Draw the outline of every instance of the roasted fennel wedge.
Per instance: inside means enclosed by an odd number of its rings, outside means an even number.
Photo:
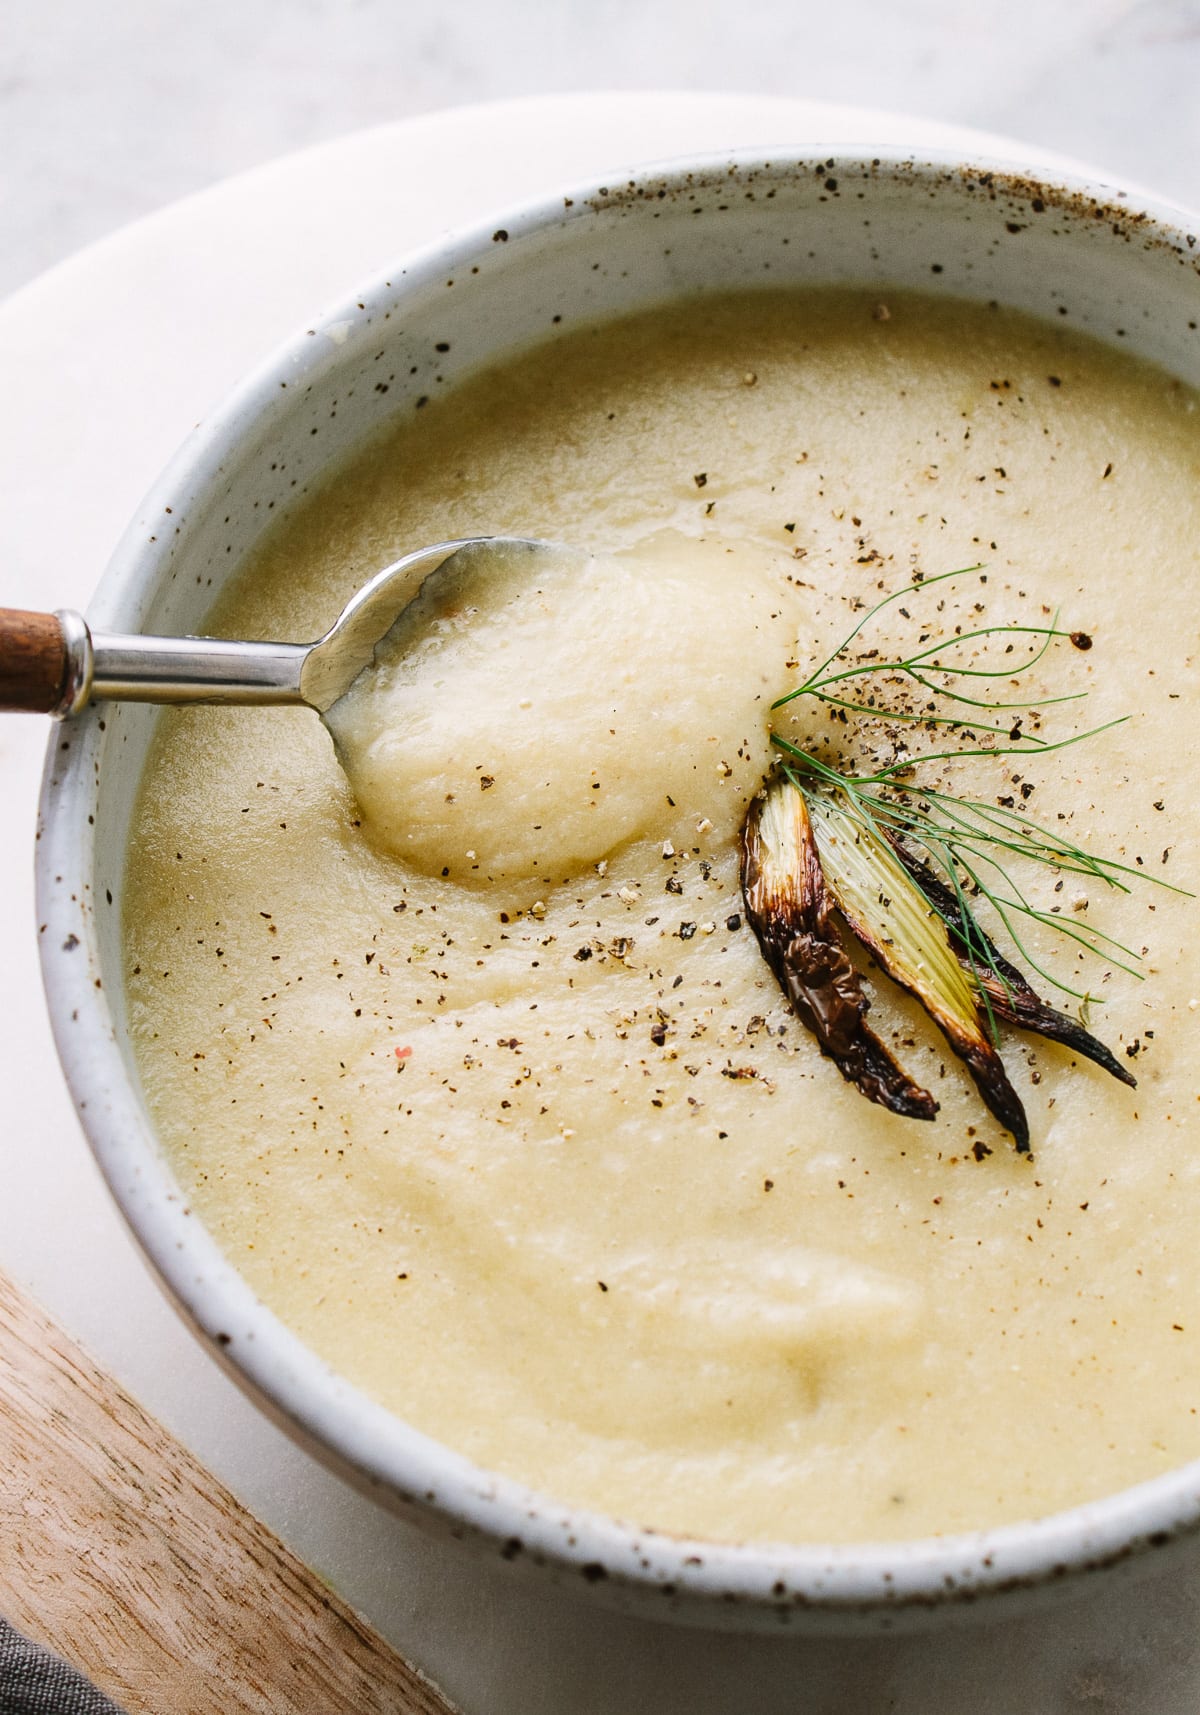
[[[743,827],[741,878],[747,915],[764,955],[798,1017],[815,1036],[823,1052],[835,1061],[846,1079],[870,1099],[903,1116],[932,1120],[939,1109],[932,1095],[906,1075],[864,1020],[870,1004],[834,921],[834,902],[827,889],[805,795],[781,774],[752,803]]]
[[[867,1002],[833,924],[829,904],[834,903],[852,932],[894,980],[919,1000],[967,1067],[988,1109],[1013,1136],[1019,1153],[1029,1151],[1027,1116],[988,1033],[979,983],[957,958],[946,922],[909,875],[890,844],[839,789],[821,781],[804,789],[783,772],[775,775],[751,807],[743,831],[743,891],[748,916],[766,956],[793,1005],[846,1077],[874,1100],[912,1117],[931,1117],[937,1107],[931,1095],[911,1082],[861,1020]],[[849,970],[859,998],[858,1033],[813,1026],[814,993],[821,999],[831,986],[846,1005],[851,991],[844,977],[831,984],[825,974],[834,968],[833,945]],[[863,1032],[905,1088],[905,1098],[892,1100],[874,1088],[860,1061],[859,1039]],[[804,996],[805,1007],[797,1006],[796,990]],[[815,944],[819,934],[821,951],[819,964]]]
[[[988,1011],[994,1017],[1060,1043],[1104,1069],[1128,1087],[1136,1087],[1136,1079],[1111,1051],[1079,1022],[1043,1001],[1021,971],[1003,956],[983,930],[962,895],[944,884],[930,867],[894,840],[896,854],[914,881],[947,924],[956,953],[982,991]]]
[[[847,795],[830,785],[802,789],[785,776],[779,776],[770,789],[798,793],[807,800],[822,871],[846,924],[892,979],[917,998],[967,1067],[986,1106],[1014,1138],[1019,1153],[1029,1150],[1028,1124],[1021,1101],[1012,1086],[997,1049],[987,1030],[978,982],[957,957],[944,920],[901,863],[890,843]]]

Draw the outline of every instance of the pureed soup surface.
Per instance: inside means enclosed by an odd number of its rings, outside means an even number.
[[[368,826],[321,722],[309,712],[194,710],[164,715],[133,830],[125,922],[132,1031],[148,1101],[192,1205],[267,1304],[339,1370],[422,1431],[559,1499],[669,1530],[719,1539],[837,1541],[954,1531],[1046,1513],[1143,1479],[1200,1454],[1196,901],[1145,882],[1124,895],[1088,878],[1014,866],[1037,907],[1092,922],[1142,955],[1142,982],[1032,924],[1024,944],[1055,975],[1098,996],[1091,1026],[1138,1075],[1136,1092],[1060,1048],[1006,1027],[1002,1054],[1030,1117],[1033,1157],[1019,1157],[925,1013],[874,972],[871,1024],[942,1107],[932,1124],[900,1119],[862,1099],[790,1014],[745,919],[737,872],[737,830],[769,761],[768,710],[888,589],[983,560],[985,569],[887,610],[860,646],[890,649],[960,625],[1061,623],[1093,644],[1057,643],[1006,699],[1087,693],[1086,702],[1038,707],[1046,737],[1130,719],[1067,750],[962,766],[955,790],[1027,805],[1072,838],[1149,875],[1194,888],[1197,620],[1190,558],[1200,534],[1200,413],[1178,383],[1068,333],[993,308],[842,292],[708,299],[578,333],[438,398],[284,521],[211,618],[226,635],[316,636],[365,577],[417,544],[474,532],[534,535],[617,556],[615,570],[546,577],[519,615],[487,596],[398,667],[402,732]],[[854,733],[802,703],[784,730],[895,755],[895,732]]]

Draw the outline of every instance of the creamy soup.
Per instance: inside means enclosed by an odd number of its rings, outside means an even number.
[[[1131,717],[1071,748],[944,769],[954,789],[1017,805],[1145,876],[1194,888],[1197,608],[1190,560],[1200,533],[1200,413],[1177,382],[1065,331],[987,307],[841,292],[709,299],[570,334],[431,402],[284,519],[211,616],[225,635],[318,635],[361,581],[404,551],[449,536],[497,532],[571,543],[580,554],[469,570],[451,612],[416,616],[372,688],[331,717],[350,775],[311,712],[198,709],[164,715],[131,834],[125,930],[131,1028],[147,1100],[191,1203],[264,1301],[351,1380],[427,1434],[556,1498],[664,1529],[724,1540],[842,1541],[951,1531],[1036,1516],[1133,1483],[1200,1454],[1197,903],[1137,879],[1128,891],[1016,862],[1015,879],[1048,917],[1095,925],[1140,956],[1135,976],[1035,921],[1022,938],[1043,971],[1092,996],[1091,1026],[1139,1080],[1132,1091],[1064,1049],[1004,1027],[1001,1054],[1030,1119],[1031,1155],[1019,1156],[928,1017],[863,959],[874,1030],[940,1105],[932,1123],[901,1118],[863,1100],[792,1015],[747,923],[738,877],[738,829],[771,759],[770,721],[798,740],[893,758],[897,735],[810,703],[769,711],[887,590],[963,566],[981,568],[881,613],[869,640],[889,652],[958,626],[1063,624],[1091,646],[1059,640],[1004,699],[1040,698],[1023,727],[1056,738]]]

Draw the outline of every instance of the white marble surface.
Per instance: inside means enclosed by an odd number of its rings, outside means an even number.
[[[39,5],[0,0],[0,292],[10,290],[79,247],[125,222],[245,167],[358,128],[453,105],[544,92],[589,89],[718,89],[875,106],[1007,133],[1034,146],[1075,155],[1180,202],[1200,203],[1200,0],[769,0],[588,0],[445,0],[191,0],[51,0]]]

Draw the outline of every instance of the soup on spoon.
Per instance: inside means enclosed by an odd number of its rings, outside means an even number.
[[[365,670],[325,717],[373,841],[423,872],[474,884],[503,885],[509,896],[561,881],[646,834],[686,847],[704,817],[728,835],[771,760],[767,714],[780,666],[795,644],[794,629],[753,557],[664,535],[626,554],[600,554],[544,544],[534,555],[519,543],[485,544],[455,556],[404,611]]]

